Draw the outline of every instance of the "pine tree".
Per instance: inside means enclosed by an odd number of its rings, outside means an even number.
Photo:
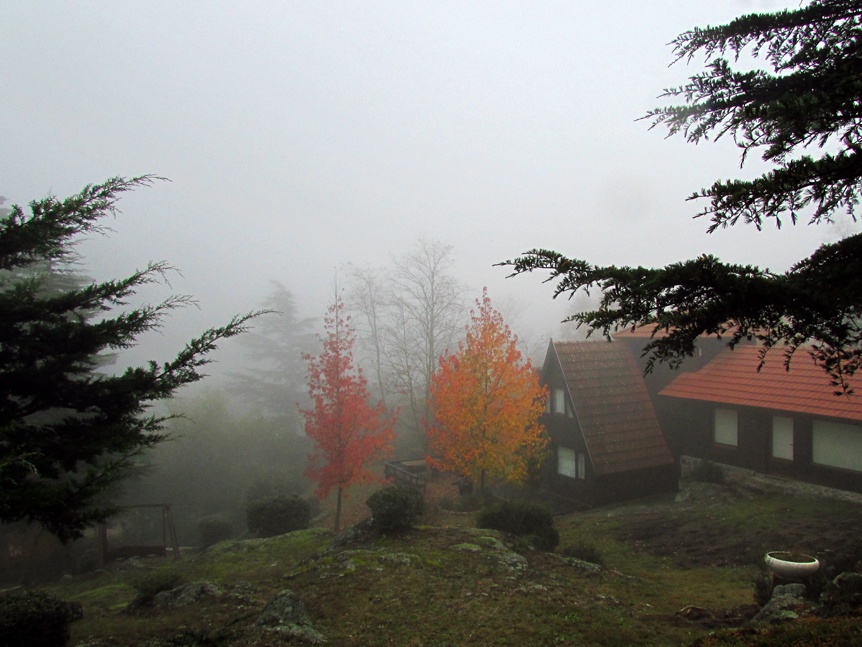
[[[293,294],[280,283],[273,280],[273,287],[262,306],[271,312],[257,321],[254,330],[240,338],[239,342],[254,365],[236,373],[230,378],[234,394],[243,398],[243,403],[252,404],[260,414],[276,419],[294,432],[299,432],[300,424],[297,403],[306,405],[308,399],[305,382],[305,366],[302,355],[313,351],[317,345],[310,318],[300,319]]]
[[[75,258],[74,243],[82,235],[102,232],[99,222],[105,215],[117,213],[116,203],[121,193],[150,184],[155,178],[146,176],[132,179],[114,178],[61,201],[53,197],[31,202],[29,215],[16,205],[0,222],[0,483],[0,520],[6,523],[23,520],[39,522],[63,541],[79,537],[86,527],[106,518],[112,511],[105,491],[125,476],[136,457],[165,438],[164,425],[168,417],[154,414],[149,406],[174,394],[181,386],[200,380],[209,354],[220,340],[242,333],[255,313],[234,317],[227,325],[210,329],[186,344],[174,359],[159,365],[156,361],[112,375],[100,371],[106,354],[134,346],[139,335],[159,327],[169,312],[190,302],[187,296],[171,296],[160,304],[124,309],[138,287],[160,281],[171,268],[166,263],[152,263],[125,278],[79,285],[48,282],[53,273],[38,270],[61,266]]]
[[[797,9],[743,16],[723,26],[692,29],[673,41],[677,61],[704,54],[708,69],[691,77],[686,85],[666,90],[664,96],[683,99],[685,104],[655,109],[646,115],[654,127],[663,124],[671,135],[682,134],[692,143],[727,136],[741,149],[742,161],[755,151],[774,167],[756,179],[719,181],[689,197],[708,204],[698,215],[710,217],[709,233],[740,223],[761,227],[770,221],[777,226],[806,217],[810,225],[829,221],[843,210],[855,221],[862,181],[862,7],[857,0],[814,0]],[[674,366],[693,353],[698,335],[725,335],[732,346],[746,338],[761,342],[764,354],[775,346],[783,348],[786,367],[797,349],[805,345],[815,361],[826,370],[837,393],[852,391],[848,380],[862,364],[862,233],[822,247],[781,274],[751,265],[729,265],[710,255],[661,268],[601,267],[548,250],[535,249],[502,264],[514,267],[514,275],[539,269],[551,272],[548,281],[557,281],[554,297],[596,287],[604,292],[598,309],[574,315],[569,319],[607,335],[620,328],[653,325],[667,334],[654,337],[643,351],[649,355],[648,370],[659,360]],[[741,56],[762,64],[758,70],[740,71],[733,68]]]

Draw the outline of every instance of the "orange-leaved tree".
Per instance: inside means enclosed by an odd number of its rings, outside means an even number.
[[[317,483],[316,495],[323,500],[334,489],[337,495],[334,528],[337,533],[340,528],[343,498],[346,490],[354,483],[374,480],[375,476],[367,470],[367,465],[390,450],[393,438],[396,413],[388,414],[383,404],[370,405],[366,379],[355,365],[353,355],[355,335],[350,325],[350,317],[344,315],[342,301],[338,296],[324,318],[325,336],[321,338],[323,349],[319,356],[303,355],[308,365],[308,386],[312,404],[310,409],[301,411],[304,417],[306,434],[316,443],[306,474]]]
[[[476,301],[477,310],[472,310],[465,338],[456,353],[441,357],[431,384],[431,407],[434,417],[429,432],[429,460],[438,468],[452,471],[478,484],[479,490],[484,491],[487,479],[518,484],[526,480],[531,466],[540,462],[547,444],[547,438],[539,419],[544,409],[547,394],[529,360],[524,358],[517,348],[517,339],[504,322],[501,314],[493,308],[485,288],[482,298]]]

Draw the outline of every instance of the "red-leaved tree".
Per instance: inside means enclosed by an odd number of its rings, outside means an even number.
[[[440,358],[438,371],[433,376],[431,386],[431,406],[434,418],[429,434],[429,451],[437,457],[429,459],[438,468],[450,470],[475,482],[482,492],[488,479],[523,484],[531,466],[539,464],[548,441],[539,420],[547,398],[546,388],[539,384],[537,373],[517,349],[517,338],[504,323],[501,314],[492,307],[490,299],[484,289],[482,299],[476,301],[478,309],[472,311],[465,338],[456,353]]]
[[[387,414],[384,404],[370,405],[366,379],[355,365],[353,356],[355,335],[350,325],[350,317],[344,315],[342,299],[336,297],[336,302],[330,307],[324,320],[326,334],[321,338],[323,349],[319,356],[303,355],[308,365],[308,388],[313,405],[311,409],[301,411],[306,423],[306,434],[316,443],[305,475],[317,482],[316,495],[321,499],[326,498],[334,488],[337,494],[335,522],[335,532],[339,532],[344,492],[354,483],[374,480],[375,476],[367,470],[367,465],[390,450],[394,435],[395,413]]]

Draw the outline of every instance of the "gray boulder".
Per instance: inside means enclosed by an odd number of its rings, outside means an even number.
[[[169,591],[164,591],[156,594],[152,600],[152,605],[156,607],[179,607],[194,603],[204,598],[217,598],[223,596],[223,591],[212,582],[202,581],[198,581],[181,586]]]
[[[862,573],[852,572],[845,572],[836,576],[828,585],[821,596],[820,601],[826,612],[831,614],[844,613],[862,604]]]
[[[770,599],[751,621],[751,625],[768,625],[793,620],[799,617],[799,611],[806,607],[811,606],[805,599],[807,589],[804,584],[798,583],[787,584],[775,586]]]
[[[313,628],[304,605],[297,595],[288,589],[284,589],[267,604],[255,623],[257,627],[263,631],[275,632],[287,637],[297,638],[315,644],[326,642],[324,636]]]
[[[854,572],[844,572],[835,577],[832,583],[836,594],[841,600],[850,603],[859,603],[862,599],[862,574]]]

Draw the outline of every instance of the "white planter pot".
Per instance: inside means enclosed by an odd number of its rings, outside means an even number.
[[[805,554],[782,551],[774,551],[766,553],[765,562],[767,567],[776,575],[784,579],[793,580],[804,579],[816,573],[820,566],[819,560],[814,557]]]

